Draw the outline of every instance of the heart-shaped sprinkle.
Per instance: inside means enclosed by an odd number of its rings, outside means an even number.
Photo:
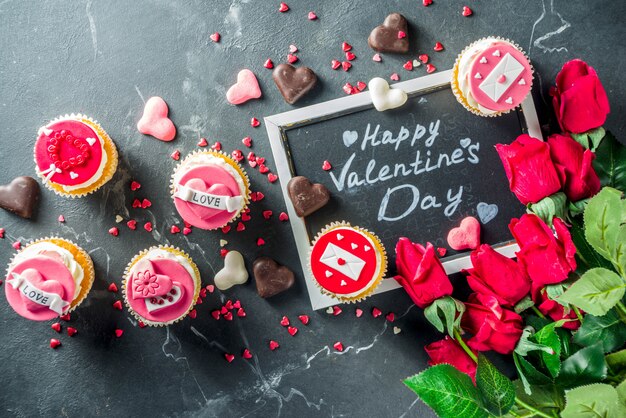
[[[422,0],[422,2],[423,6],[427,7],[432,4],[433,0]]]
[[[339,342],[335,342],[333,346],[335,350],[339,352],[343,352],[344,348],[342,343],[338,341]]]
[[[422,54],[418,56],[418,57],[421,62],[425,64],[428,62],[429,58],[430,57],[426,54]]]
[[[474,77],[474,78],[478,79],[482,79],[482,75],[478,72],[477,72]]]
[[[223,314],[224,319],[228,321],[232,321],[233,320],[233,316],[232,312],[225,312],[227,313]]]
[[[427,73],[434,73],[432,72],[436,71],[436,67],[432,64],[428,63],[430,64],[427,64],[426,69]]]
[[[139,199],[135,198],[133,201],[132,206],[132,208],[140,208],[141,206],[141,201]]]
[[[193,230],[189,227],[184,227],[183,230],[183,235],[187,235],[191,233],[192,231]]]
[[[345,93],[348,94],[353,94],[354,87],[349,83],[346,83],[342,88]]]
[[[382,311],[379,309],[375,307],[374,307],[371,312],[372,316],[375,318],[377,318],[382,315]]]
[[[287,61],[291,64],[293,64],[297,62],[298,61],[298,57],[297,56],[292,54],[288,54],[287,57]]]
[[[395,314],[392,312],[391,312],[386,315],[386,320],[390,322],[394,322],[395,318]]]
[[[289,11],[289,7],[286,3],[282,2],[281,2],[278,10],[282,13]]]
[[[341,63],[343,71],[345,72],[349,71],[349,70],[352,66],[351,62],[345,61]]]
[[[289,218],[287,214],[288,213],[282,212],[279,215],[279,220],[283,222],[288,221],[289,219]]]
[[[308,13],[308,19],[311,20],[316,20],[318,18],[316,14],[314,14],[316,13],[312,11]]]
[[[343,52],[347,52],[351,50],[352,50],[352,46],[348,43],[347,42],[343,42],[342,45],[342,50]]]
[[[290,322],[287,316],[283,316],[280,322],[280,325],[284,327],[286,327],[290,325]]]
[[[28,219],[32,217],[34,213],[39,199],[40,191],[38,182],[33,178],[25,176],[21,176],[12,180],[9,184],[0,186],[0,207],[21,217]]]
[[[153,227],[152,222],[146,222],[143,227],[147,232],[151,232],[153,231]]]
[[[269,173],[267,177],[269,182],[272,183],[274,183],[278,178],[278,176],[272,173]]]
[[[287,329],[289,334],[292,336],[295,336],[297,334],[298,330],[296,327],[290,326]]]
[[[4,239],[5,232],[6,232],[4,228],[0,228],[0,239]]]
[[[405,36],[407,36],[405,32],[401,30],[399,30],[397,34],[398,39],[402,39],[407,37]]]
[[[505,101],[505,103],[510,104],[510,105],[513,104],[513,100],[512,97],[508,97]]]
[[[264,165],[263,163],[259,163],[259,172],[263,174],[269,172],[269,168]]]
[[[197,144],[197,146],[201,147],[205,147],[208,146],[208,143],[206,138],[202,137]]]
[[[237,316],[240,317],[246,317],[246,313],[244,309],[243,308],[239,308],[237,311]]]
[[[325,275],[327,278],[332,276],[334,274],[331,271],[327,270],[325,271]]]
[[[216,43],[220,41],[221,37],[221,36],[217,31],[209,36],[212,41]]]
[[[449,231],[447,238],[448,245],[455,250],[476,249],[480,244],[480,223],[475,217],[466,217],[461,222],[460,226],[452,229]]]
[[[224,356],[224,357],[228,363],[230,363],[234,360],[235,356],[234,355],[229,353],[225,353]]]
[[[371,98],[375,108],[379,111],[383,111],[400,107],[407,101],[408,98],[407,93],[400,89],[391,89],[387,81],[378,77],[371,80],[368,84]]]
[[[487,58],[483,56],[479,61],[479,63],[484,64],[485,64],[489,61],[486,59]]]
[[[252,138],[248,136],[247,136],[242,139],[242,142],[245,146],[250,147],[252,146]]]
[[[127,227],[132,230],[134,230],[136,229],[137,221],[133,219],[127,221]]]
[[[493,52],[492,55],[496,57],[500,57],[501,55],[501,54],[499,50],[497,50]]]
[[[357,84],[357,88],[359,91],[363,91],[366,87],[367,89],[367,84],[361,81],[358,81]]]
[[[57,222],[64,223],[65,223],[65,219],[63,215],[59,215],[57,219],[59,221]]]
[[[376,62],[382,62],[382,59],[381,55],[377,53],[373,55],[372,60]]]
[[[394,325],[393,330],[394,335],[396,335],[400,333],[401,333],[401,329],[399,327],[395,326]]]
[[[131,191],[135,191],[141,188],[141,184],[140,183],[136,181],[132,181],[130,184],[130,187]]]
[[[221,142],[217,141],[211,146],[212,149],[216,151],[220,151],[222,148]]]
[[[219,320],[221,314],[219,310],[213,310],[212,312],[211,310],[211,315],[215,320]]]
[[[21,243],[20,241],[16,241],[12,243],[12,247],[16,250],[19,250],[21,247]]]
[[[356,308],[355,311],[355,316],[358,318],[362,316],[363,312],[363,310],[359,308]]]
[[[310,319],[308,315],[299,315],[298,317],[302,324],[307,325],[309,324],[310,320]]]
[[[121,338],[124,332],[122,329],[116,329],[115,328],[114,333],[117,338]]]
[[[116,283],[111,283],[108,287],[108,291],[113,293],[117,293],[118,291],[118,285],[117,287]]]
[[[334,58],[331,62],[331,67],[333,70],[337,70],[340,66],[341,68],[341,62],[335,59]]]
[[[261,246],[265,245],[265,242],[263,238],[258,238],[256,244],[257,246]]]
[[[273,340],[270,340],[269,343],[269,347],[271,351],[273,351],[280,347],[279,343]]]
[[[138,322],[138,326],[141,328],[145,328],[146,326],[146,325],[143,321],[139,320]]]
[[[400,78],[398,74],[397,73],[393,73],[390,75],[390,79],[393,81],[399,81]]]
[[[67,333],[69,337],[72,337],[78,333],[78,330],[76,328],[70,327],[68,325],[67,329]]]
[[[197,317],[197,313],[196,309],[192,309],[189,313],[188,315],[193,319],[195,319]]]
[[[49,344],[52,349],[55,349],[62,345],[60,341],[57,339],[53,339],[55,338],[51,339],[50,340],[50,344]]]
[[[227,245],[229,243],[226,240],[222,239],[220,239],[220,247],[223,247]]]
[[[223,234],[227,234],[231,229],[231,226],[229,225],[227,225],[223,227],[222,226],[221,230]]]
[[[351,61],[355,59],[356,57],[357,56],[353,53],[349,51],[345,53],[345,56],[348,61]]]
[[[408,71],[412,71],[413,69],[413,65],[411,60],[410,60],[403,64],[403,68]]]
[[[224,258],[224,267],[218,272],[216,274],[214,278],[214,282],[218,289],[222,290],[226,290],[235,285],[238,285],[247,282],[249,276],[245,266],[244,257],[237,251],[229,251]]]
[[[173,123],[168,117],[169,110],[167,104],[161,97],[156,96],[151,98],[145,103],[143,114],[137,125],[137,129],[143,134],[150,135],[162,141],[172,141],[176,135],[176,129]]]
[[[230,250],[225,249],[221,249],[220,252],[220,256],[223,258],[225,258],[229,251]]]
[[[116,237],[117,236],[119,235],[119,229],[117,227],[113,227],[108,230],[108,232],[109,234]]]
[[[247,349],[247,348],[243,350],[242,357],[245,359],[251,359],[252,357],[252,355],[249,349]]]
[[[123,307],[121,300],[116,300],[112,305],[114,309],[122,311]]]
[[[66,314],[59,316],[60,319],[67,322],[68,321],[70,321],[71,317],[69,313],[67,314]]]
[[[96,139],[92,137],[89,137],[85,138],[85,141],[91,146],[92,146],[96,143]]]
[[[333,306],[333,315],[336,316],[340,315],[342,313],[342,309],[338,306],[334,305],[336,306]]]
[[[241,222],[240,221],[237,225],[236,230],[239,232],[241,232],[245,230],[246,229],[245,224],[244,224]]]
[[[271,210],[266,210],[262,212],[263,217],[267,220],[269,220],[271,217],[273,213]]]
[[[180,229],[177,225],[172,225],[170,229],[170,233],[173,234],[181,233],[179,232],[181,231]]]
[[[465,6],[463,6],[462,10],[462,14],[464,17],[468,17],[472,15],[473,13],[473,12],[469,7]]]
[[[60,333],[62,328],[60,323],[58,322],[51,324],[51,328],[57,332],[58,333]]]
[[[507,79],[505,75],[504,74],[500,74],[496,80],[497,82],[501,84],[505,83]]]
[[[251,122],[250,122],[252,127],[256,127],[260,126],[260,122],[257,118],[253,117],[252,119],[251,117]]]
[[[326,310],[327,315],[328,314],[332,314],[333,313],[333,309],[332,307],[328,307]]]
[[[439,257],[444,257],[447,253],[447,249],[442,247],[438,247],[437,250],[437,254],[438,252]]]
[[[325,171],[328,171],[332,169],[332,165],[326,160],[325,159],[322,165],[322,169]]]
[[[148,208],[152,206],[152,204],[150,200],[146,198],[144,198],[141,203],[141,207],[144,209]]]
[[[179,150],[175,150],[170,156],[173,160],[177,161],[181,158],[180,157],[181,154]]]
[[[236,83],[230,87],[226,94],[226,98],[229,103],[235,105],[241,104],[253,99],[259,99],[262,95],[261,90],[257,79],[254,73],[248,69],[243,69],[238,74]]]
[[[293,54],[294,53],[298,52],[298,47],[292,44],[290,44],[289,47],[289,52]]]
[[[442,43],[440,42],[436,42],[434,47],[434,51],[439,52],[444,50],[444,47]]]
[[[518,85],[526,85],[526,83],[524,79],[523,78],[519,80]]]

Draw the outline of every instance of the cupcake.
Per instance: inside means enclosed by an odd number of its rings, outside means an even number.
[[[34,149],[34,156],[37,173],[47,187],[62,196],[81,197],[95,191],[111,179],[117,168],[118,160],[118,154],[114,143],[98,123],[86,116],[79,114],[73,114],[60,117],[52,121],[47,125],[39,129],[38,136]]]
[[[507,113],[521,104],[530,92],[533,79],[533,67],[525,54],[515,43],[496,37],[488,37],[477,41],[468,46],[458,57],[453,68],[453,73],[451,83],[453,91],[459,102],[472,112],[481,116],[497,116]]]
[[[12,308],[20,315],[28,319],[41,321],[49,320],[72,311],[85,299],[91,288],[95,277],[93,263],[88,253],[73,243],[64,239],[54,237],[41,239],[30,243],[14,256],[8,267],[5,290],[6,297]]]
[[[123,292],[126,305],[133,316],[147,325],[158,326],[169,325],[182,319],[191,311],[199,296],[201,285],[201,278],[197,266],[187,254],[177,248],[169,246],[161,246],[150,248],[141,252],[132,259],[125,270],[123,284]]]
[[[176,209],[184,221],[196,227],[207,230],[212,230],[220,228],[238,218],[248,205],[250,191],[249,180],[244,170],[235,160],[223,153],[212,151],[196,151],[185,158],[175,169],[171,182],[171,191]]]
[[[345,222],[331,224],[318,233],[312,245],[309,261],[310,270],[316,283],[324,293],[334,297],[344,302],[353,302],[361,300],[370,295],[381,282],[386,272],[387,264],[386,252],[382,244],[376,235],[360,227],[354,227]]]

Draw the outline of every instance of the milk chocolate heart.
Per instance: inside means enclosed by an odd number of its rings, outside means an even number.
[[[16,214],[24,218],[31,218],[39,198],[40,190],[39,185],[36,180],[30,177],[22,176],[16,178],[7,185],[0,186],[0,207]]]
[[[309,179],[303,176],[296,176],[290,180],[287,187],[290,199],[298,216],[303,217],[307,216],[326,205],[330,198],[330,194],[328,190],[324,185],[318,183],[312,184]]]
[[[273,70],[273,80],[287,103],[294,104],[314,87],[317,81],[317,76],[309,67],[302,67],[296,68],[289,64],[280,64]]]
[[[406,18],[402,15],[398,13],[392,13],[386,17],[382,25],[378,26],[372,30],[368,39],[368,43],[371,48],[378,52],[405,53],[409,52],[409,47],[408,30],[408,26]],[[401,36],[403,32],[405,35]]]
[[[275,261],[268,257],[260,257],[253,262],[253,272],[256,282],[258,295],[264,298],[268,298],[289,289],[293,285],[295,281],[293,272],[289,268],[280,265]]]

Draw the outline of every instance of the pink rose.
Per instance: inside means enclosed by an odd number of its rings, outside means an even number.
[[[583,61],[576,59],[566,63],[556,77],[556,87],[552,89],[550,93],[553,97],[553,106],[561,128],[565,131],[575,133],[582,133],[603,125],[610,110],[608,99],[605,91],[594,69]]]
[[[580,200],[590,197],[598,193],[601,187],[600,180],[593,167],[591,162],[595,159],[595,154],[581,145],[568,135],[555,134],[548,138],[551,158],[556,167],[565,179],[563,190],[569,199],[574,202]]]
[[[428,363],[431,366],[439,364],[449,364],[471,377],[475,384],[475,378],[477,365],[456,341],[448,336],[443,339],[432,343],[424,347],[430,359]]]
[[[535,203],[561,190],[561,180],[550,157],[549,144],[523,133],[511,145],[497,144],[496,149],[502,161],[509,184],[510,189],[523,204]]]

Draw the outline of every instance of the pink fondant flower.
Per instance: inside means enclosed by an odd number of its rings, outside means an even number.
[[[159,283],[157,283],[157,277],[154,273],[149,270],[145,270],[145,271],[137,273],[133,280],[133,291],[140,294],[145,298],[155,296],[159,287]]]

